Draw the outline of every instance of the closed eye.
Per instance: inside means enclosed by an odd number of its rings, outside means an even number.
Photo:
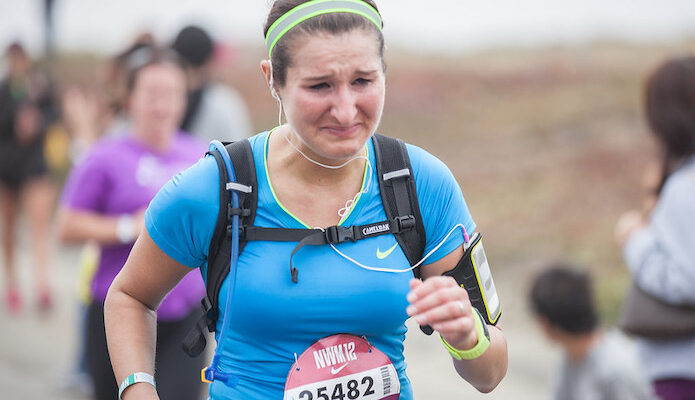
[[[372,80],[370,79],[363,78],[359,78],[354,81],[353,80],[353,84],[360,86],[365,86],[372,82]]]

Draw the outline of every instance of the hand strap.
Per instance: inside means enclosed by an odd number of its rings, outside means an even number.
[[[155,387],[156,391],[156,386],[155,381],[153,376],[148,373],[142,372],[137,372],[130,375],[123,380],[119,386],[118,399],[121,400],[121,396],[124,390],[135,383],[144,382],[148,383]]]
[[[474,347],[468,350],[460,350],[453,347],[440,336],[440,338],[444,346],[451,355],[454,358],[458,360],[464,359],[465,360],[471,360],[479,357],[486,351],[490,344],[489,332],[483,322],[483,318],[478,311],[478,310],[472,307],[473,314],[475,315],[475,326],[478,336],[478,342]]]

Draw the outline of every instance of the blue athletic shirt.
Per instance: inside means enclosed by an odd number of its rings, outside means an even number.
[[[289,270],[290,254],[298,242],[249,241],[238,259],[236,283],[228,276],[222,286],[219,297],[220,316],[217,321],[216,338],[221,355],[219,367],[223,372],[237,375],[239,380],[235,388],[217,380],[210,387],[210,399],[282,399],[287,375],[297,356],[321,338],[340,333],[363,336],[391,359],[401,380],[401,400],[411,400],[413,396],[403,354],[407,300],[412,272],[400,273],[377,272],[364,269],[340,256],[329,245],[305,246],[294,255],[293,264],[299,271],[297,284],[292,282]],[[175,260],[192,268],[200,268],[205,279],[207,254],[218,215],[219,201],[219,173],[214,157],[207,156],[166,184],[152,201],[145,215],[147,231],[158,247]],[[422,149],[407,145],[416,184],[416,189],[427,237],[425,254],[435,248],[456,224],[462,224],[470,235],[476,228],[455,178],[442,162]],[[258,180],[258,204],[254,225],[262,227],[309,228],[281,205],[274,194],[267,172],[268,131],[250,138]],[[369,267],[405,269],[410,266],[394,236],[389,234],[336,245],[338,250]],[[350,212],[341,222],[341,226],[360,225],[386,220],[375,169],[374,148],[371,139],[366,146],[372,168],[365,168],[363,188],[368,187],[368,192],[360,196]],[[427,259],[426,264],[439,260],[465,242],[460,227]],[[232,283],[234,287],[231,309],[226,309],[226,297]],[[219,338],[225,313],[230,313],[224,338]]]

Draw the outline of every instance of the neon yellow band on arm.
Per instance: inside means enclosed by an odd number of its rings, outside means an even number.
[[[381,18],[379,14],[373,7],[361,0],[313,0],[302,4],[292,9],[276,20],[270,27],[267,32],[265,39],[270,58],[278,40],[294,27],[306,20],[322,14],[335,13],[350,13],[360,15],[366,18],[377,26],[381,32],[383,26]]]
[[[475,319],[475,326],[478,336],[478,342],[473,348],[466,350],[460,350],[453,347],[440,335],[440,338],[444,346],[451,356],[457,360],[471,360],[479,357],[486,351],[490,344],[490,340],[486,333],[483,318],[474,308],[472,311]]]

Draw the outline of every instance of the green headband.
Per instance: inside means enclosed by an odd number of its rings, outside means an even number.
[[[375,24],[381,32],[382,26],[382,21],[380,15],[373,7],[361,0],[311,0],[292,9],[273,23],[268,30],[265,41],[269,51],[269,57],[271,57],[273,49],[280,38],[284,35],[291,29],[307,19],[323,14],[340,12],[357,14],[366,18]]]

